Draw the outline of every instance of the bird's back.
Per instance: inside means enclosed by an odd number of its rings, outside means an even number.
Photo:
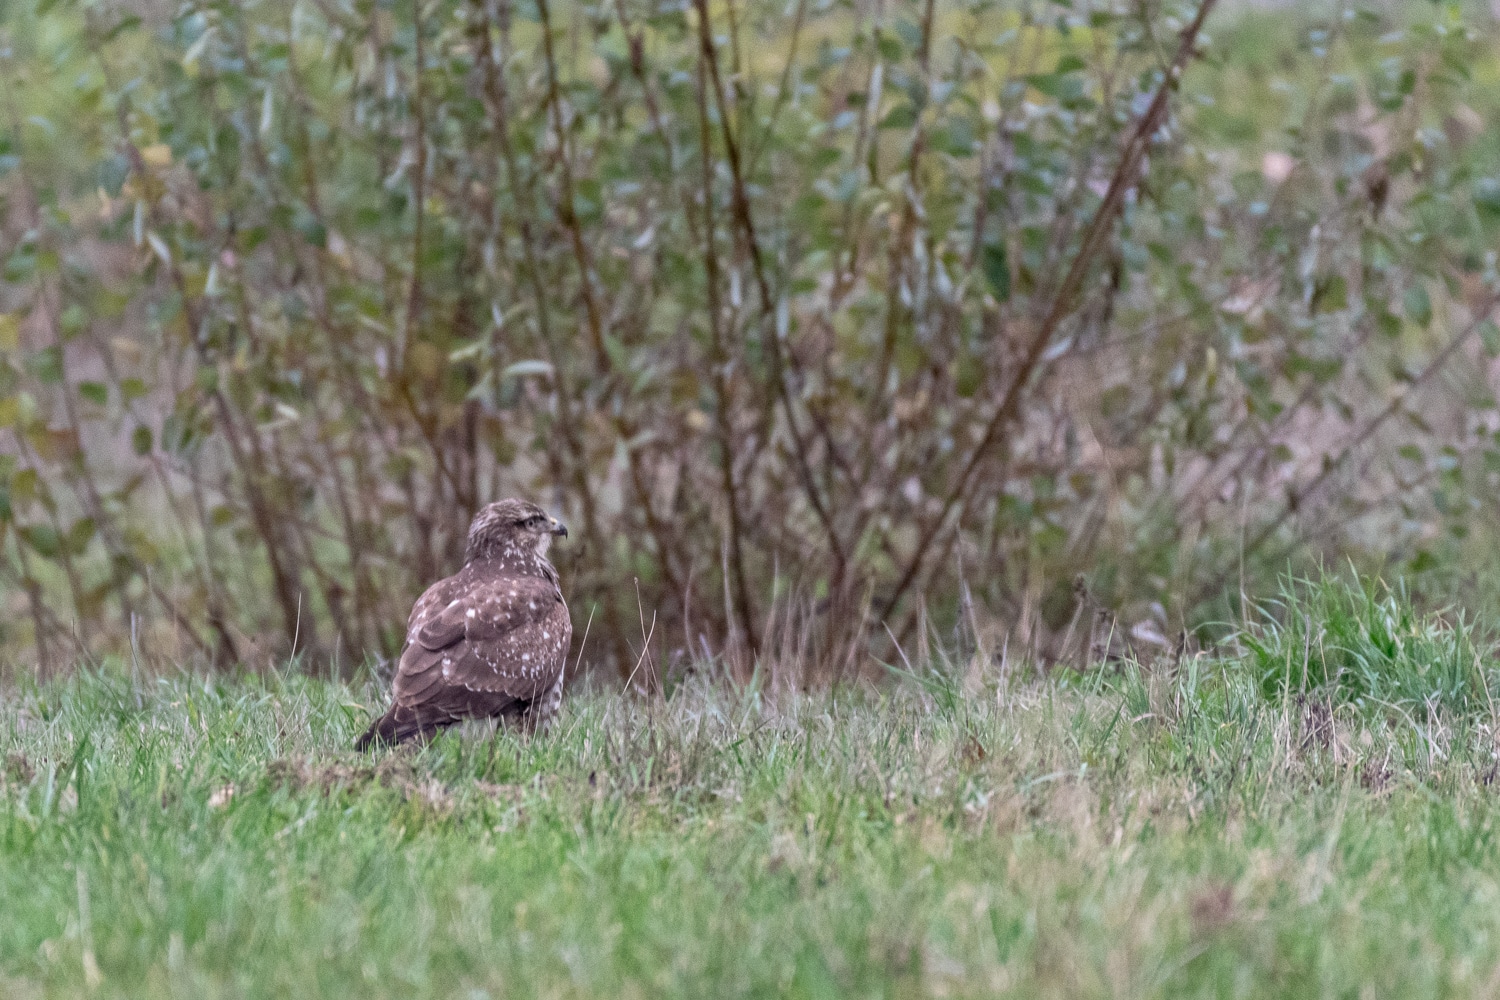
[[[406,642],[393,683],[393,704],[362,738],[356,748],[428,737],[449,725],[469,718],[518,717],[529,729],[546,723],[560,705],[564,666],[571,639],[571,621],[552,565],[540,556],[519,565],[504,559],[471,560],[458,574],[432,584],[414,604],[408,623]]]

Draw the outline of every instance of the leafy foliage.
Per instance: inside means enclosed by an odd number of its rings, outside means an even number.
[[[1465,522],[1497,474],[1492,393],[1483,377],[1435,394],[1455,358],[1479,361],[1495,285],[1493,186],[1474,119],[1493,95],[1469,76],[1489,44],[1444,3],[1405,23],[1362,11],[1286,31],[1228,27],[1233,45],[1204,33],[1209,4],[781,3],[189,0],[178,6],[21,0],[4,14],[0,332],[0,519],[17,646],[29,643],[42,663],[127,642],[230,662],[301,652],[324,664],[392,650],[412,595],[456,560],[470,512],[492,496],[525,493],[562,507],[578,539],[563,561],[576,609],[599,608],[595,658],[651,673],[667,645],[721,649],[742,674],[775,641],[800,646],[809,672],[840,673],[884,621],[904,641],[957,602],[961,576],[993,617],[1055,629],[1068,619],[1066,580],[1086,569],[1112,603],[1157,604],[1179,621],[1208,612],[1240,565],[1284,565],[1288,545],[1412,547]]]

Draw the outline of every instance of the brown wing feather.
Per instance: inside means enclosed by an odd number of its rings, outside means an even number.
[[[471,562],[457,575],[432,585],[415,603],[408,621],[407,639],[393,684],[392,705],[355,744],[357,749],[427,737],[464,718],[518,716],[523,726],[543,725],[559,706],[563,666],[571,638],[571,624],[553,572],[543,563],[544,577],[493,576]]]
[[[554,583],[534,577],[468,578],[461,575],[433,586],[419,599],[409,622],[408,640],[394,683],[395,702],[410,707],[427,704],[452,711],[456,717],[494,714],[513,702],[528,702],[549,690],[561,672],[572,633],[567,610]]]

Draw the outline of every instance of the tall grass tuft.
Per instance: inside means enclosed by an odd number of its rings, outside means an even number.
[[[1490,642],[1462,612],[1420,612],[1410,600],[1405,583],[1358,582],[1329,573],[1316,578],[1284,577],[1279,597],[1256,604],[1236,638],[1248,651],[1266,697],[1317,691],[1345,701],[1417,708],[1427,711],[1440,707],[1464,713],[1490,704]]]

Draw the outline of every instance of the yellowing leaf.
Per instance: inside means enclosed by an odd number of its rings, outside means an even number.
[[[117,336],[110,339],[110,345],[116,354],[126,360],[133,362],[138,362],[142,354],[141,347],[136,341],[124,336]]]
[[[140,149],[141,160],[148,166],[155,169],[160,169],[170,166],[172,159],[171,148],[165,143],[156,143]]]
[[[11,313],[0,313],[0,349],[12,351],[19,347],[20,326],[19,317]]]

